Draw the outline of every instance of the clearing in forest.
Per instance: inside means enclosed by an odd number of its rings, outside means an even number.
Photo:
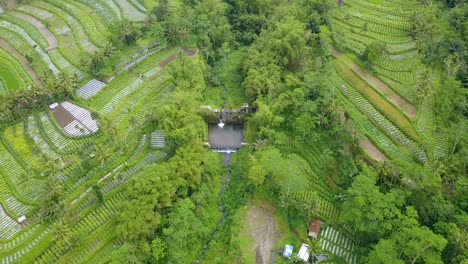
[[[252,205],[254,206],[249,206],[248,214],[249,226],[249,230],[251,235],[254,239],[254,248],[250,249],[255,251],[255,264],[263,264],[270,263],[271,252],[274,248],[275,242],[275,220],[273,214],[265,209],[256,205]]]

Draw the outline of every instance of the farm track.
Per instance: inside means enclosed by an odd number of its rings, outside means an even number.
[[[9,13],[16,17],[27,21],[31,23],[33,26],[37,28],[46,39],[48,43],[49,49],[48,47],[49,50],[53,49],[57,47],[57,40],[55,36],[42,22],[35,18],[26,14],[13,11]]]
[[[383,161],[387,161],[388,159],[385,155],[385,154],[380,151],[369,139],[366,138],[364,139],[359,140],[359,145],[369,156],[377,161],[381,162]]]
[[[39,77],[32,67],[28,60],[6,41],[2,39],[0,39],[0,47],[4,49],[14,56],[20,61],[23,66],[31,76],[37,85],[41,86],[41,82]]]
[[[407,116],[413,120],[417,117],[417,111],[416,107],[407,101],[395,92],[387,85],[379,79],[371,74],[368,73],[363,69],[356,63],[349,59],[343,57],[343,56],[340,52],[333,48],[332,51],[332,55],[338,59],[342,61],[370,85],[375,88],[396,106],[404,112]]]

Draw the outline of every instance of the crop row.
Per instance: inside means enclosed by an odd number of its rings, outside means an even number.
[[[38,235],[39,231],[40,224],[36,224],[28,227],[29,228],[22,229],[23,231],[19,234],[8,240],[4,240],[4,242],[0,242],[0,252],[6,252],[10,251],[11,252],[14,248],[18,247],[22,247],[25,246],[21,244],[23,244],[25,240],[27,240],[31,238],[31,236]]]
[[[423,99],[423,100],[419,107],[418,116],[416,127],[421,134],[425,136],[426,139],[433,138],[434,126],[435,122],[433,106],[434,104],[434,96],[430,95]]]
[[[322,228],[320,232],[320,236],[319,240],[321,249],[328,251],[337,256],[341,257],[345,259],[347,263],[358,263],[357,258],[355,251],[355,247],[354,242],[350,240],[347,236],[343,235],[340,231],[330,226],[325,227],[327,228]]]
[[[86,35],[92,43],[98,47],[104,47],[107,41],[108,30],[104,25],[99,16],[90,17],[95,11],[81,4],[74,1],[72,2],[60,0],[45,0],[54,5],[60,9],[64,13],[68,14],[75,19],[68,21],[69,24],[74,23],[79,23],[80,27],[76,27],[84,29]]]
[[[399,54],[408,52],[414,49],[414,42],[410,38],[402,37],[399,38],[397,37],[380,34],[373,31],[366,31],[361,27],[355,27],[335,18],[331,23],[334,28],[339,32],[347,39],[353,39],[354,41],[362,43],[366,47],[370,44],[377,41],[381,41],[386,43],[386,49],[389,54]]]
[[[29,116],[26,124],[28,136],[34,141],[37,147],[41,152],[44,155],[48,158],[54,160],[60,156],[49,146],[49,145],[42,137],[40,131],[40,130],[34,117],[35,116]]]
[[[403,131],[413,139],[416,141],[420,140],[420,138],[409,119],[393,104],[384,97],[374,86],[363,79],[362,73],[358,73],[356,72],[346,64],[346,59],[340,58],[335,61],[335,67],[345,80],[349,82],[352,86],[364,96],[367,101],[372,102],[373,106],[386,116],[390,120],[398,126]]]
[[[12,24],[14,24],[21,28],[25,30],[29,35],[43,50],[47,50],[48,46],[48,42],[38,29],[31,24],[24,20],[14,17],[7,13],[3,15],[2,15],[1,19],[6,21]]]
[[[434,157],[434,158],[438,159],[447,157],[449,153],[450,140],[450,136],[447,130],[444,126],[444,122],[442,121],[441,117],[437,117],[437,129],[435,134]]]
[[[139,10],[132,4],[130,3],[126,0],[111,0],[116,4],[117,4],[122,14],[124,14],[127,19],[134,21],[143,21],[146,17],[146,13]]]
[[[106,6],[111,10],[112,10],[112,14],[113,12],[120,21],[124,16],[121,9],[119,7],[113,0],[98,0],[96,1]]]
[[[408,28],[404,28],[393,25],[391,25],[385,21],[381,21],[380,19],[355,11],[351,9],[345,9],[341,8],[336,10],[333,14],[333,18],[341,21],[357,29],[361,29],[366,27],[368,31],[372,31],[380,35],[385,35],[393,37],[397,39],[402,38],[408,38],[409,32]]]
[[[167,155],[163,152],[156,152],[150,151],[140,160],[136,164],[115,176],[110,181],[106,182],[102,185],[102,190],[105,194],[113,190],[124,182],[129,180],[132,176],[139,172],[147,166],[160,160],[164,159]]]
[[[358,107],[384,130],[389,134],[397,141],[402,145],[411,151],[420,161],[425,162],[428,160],[424,151],[417,143],[410,139],[398,128],[390,121],[384,116],[371,104],[361,95],[355,90],[352,87],[342,83],[341,87],[344,93],[355,102]]]
[[[359,54],[361,54],[365,51],[366,47],[373,43],[377,41],[381,41],[386,43],[386,50],[387,54],[382,55],[389,58],[392,56],[400,56],[403,54],[411,53],[414,49],[414,42],[391,43],[391,39],[394,39],[394,37],[376,34],[376,33],[369,31],[366,32],[359,28],[355,28],[347,25],[338,20],[334,20],[331,25],[337,30],[334,30],[343,36],[346,40],[352,40],[351,44],[354,43],[358,43]],[[348,29],[346,32],[346,27]]]
[[[58,49],[64,49],[66,46],[69,50],[70,56],[63,55],[71,62],[78,67],[81,51],[92,52],[98,49],[90,40],[83,27],[75,18],[64,11],[64,10],[49,3],[41,1],[42,2],[33,2],[31,6],[44,11],[48,12],[51,16],[46,20],[49,28],[53,33],[54,31],[59,43]]]
[[[77,33],[69,26],[65,20],[51,12],[45,10],[46,7],[53,8],[55,7],[44,3],[39,6],[27,5],[20,6],[17,10],[25,14],[33,17],[49,27],[48,28],[54,35],[57,40],[58,48],[51,51],[59,51],[61,56],[70,64],[76,67],[80,67],[80,58],[82,53],[87,53],[81,46],[77,46],[81,43]],[[64,68],[69,65],[62,65],[61,68]],[[87,41],[87,38],[83,39]],[[63,63],[63,60],[59,61]]]
[[[397,4],[389,3],[389,5],[383,4],[375,4],[368,1],[352,0],[347,1],[348,7],[358,10],[365,11],[367,14],[385,21],[389,21],[389,23],[393,24],[400,21],[402,22],[406,22],[408,27],[410,22],[409,17],[412,13],[414,9],[410,8],[402,7],[405,6],[401,2]],[[387,2],[386,0],[381,2]],[[400,24],[404,25],[403,23]]]
[[[166,75],[163,75],[159,77],[149,81],[145,81],[141,89],[128,95],[125,100],[121,100],[114,105],[114,110],[112,113],[113,120],[119,122],[123,120],[125,116],[132,114],[132,110],[134,110],[141,101],[147,98],[152,93],[159,91],[158,86],[165,85],[170,76]]]
[[[109,199],[102,205],[90,213],[80,220],[77,224],[73,226],[71,232],[75,234],[89,234],[108,221],[114,214],[116,206],[119,201],[125,197],[121,194],[119,194]],[[53,246],[43,253],[40,257],[36,259],[35,263],[48,263],[57,261],[69,248],[68,244],[62,240],[57,240]]]
[[[0,27],[6,30],[2,30],[2,36],[6,37],[5,39],[13,46],[18,50],[22,50],[24,44],[20,42],[26,41],[27,45],[33,48],[42,59],[48,66],[51,71],[55,74],[58,74],[60,71],[51,60],[49,56],[27,33],[27,32],[18,26],[10,23],[6,21],[0,21]],[[17,40],[19,36],[21,36],[21,40]],[[8,31],[12,32],[7,35]],[[11,36],[14,39],[10,39]],[[18,37],[14,36],[17,35]]]
[[[36,201],[40,197],[43,192],[44,188],[44,182],[30,177],[30,172],[25,171],[17,160],[20,158],[15,158],[2,143],[0,146],[0,168],[2,169],[3,173],[7,173],[8,178],[11,182],[12,186],[17,190],[21,190],[21,195],[25,198],[30,201]]]
[[[31,78],[26,72],[22,64],[13,57],[7,53],[0,49],[0,65],[4,68],[8,69],[8,73],[1,73],[0,78],[6,74],[10,74],[9,78],[13,78],[18,83],[18,87],[10,87],[8,82],[6,82],[6,87],[3,88],[8,92],[14,92],[20,90],[25,90],[32,82]]]
[[[77,139],[72,139],[64,134],[64,132],[59,130],[60,129],[53,122],[48,114],[43,113],[38,116],[36,116],[36,120],[39,128],[44,131],[43,135],[45,140],[59,152],[62,153],[69,153],[74,152],[82,148],[92,140],[92,137],[81,138]]]
[[[37,236],[25,246],[18,249],[14,252],[13,253],[3,257],[0,259],[2,264],[16,263],[18,262],[17,260],[21,258],[24,254],[28,253],[35,245],[51,232],[51,228],[49,227],[44,230]]]
[[[120,19],[120,14],[115,14],[115,12],[107,5],[98,1],[92,0],[79,0],[79,2],[83,2],[82,3],[87,5],[98,14],[106,25],[110,26]]]
[[[137,90],[141,85],[144,81],[144,79],[138,77],[123,89],[121,90],[116,94],[104,105],[100,111],[100,113],[107,113],[111,112],[114,108],[124,97]],[[156,74],[160,70],[159,66],[151,70],[144,74],[145,79],[146,78],[150,78]],[[158,77],[159,81],[161,82],[163,81],[163,77]]]
[[[26,133],[25,135],[25,130],[24,123],[19,123],[16,125],[10,126],[4,130],[3,135],[3,140],[7,141],[13,148],[18,155],[29,165],[36,167],[40,165],[41,161],[37,154],[38,150],[33,147],[28,140]]]

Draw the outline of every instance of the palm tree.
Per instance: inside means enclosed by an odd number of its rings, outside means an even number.
[[[117,48],[110,42],[108,42],[104,48],[103,47],[102,53],[105,57],[109,57],[113,55],[117,50]]]
[[[323,112],[319,113],[318,115],[314,116],[315,123],[320,126],[327,124],[328,124],[329,121],[325,113]]]
[[[73,96],[74,92],[75,88],[76,90],[77,82],[76,75],[72,75],[61,73],[60,72],[59,78],[59,82],[60,82],[62,87],[62,91],[66,93],[68,97],[69,95]]]
[[[428,97],[431,93],[432,83],[433,79],[433,75],[431,71],[428,69],[426,69],[417,74],[417,97],[419,98],[420,104],[424,101],[424,99]]]
[[[260,150],[268,146],[268,140],[266,139],[257,139],[253,145],[254,145],[254,149],[256,150]]]
[[[379,161],[375,168],[378,176],[378,182],[387,186],[387,187],[393,182],[395,178],[395,174],[394,169],[391,164],[387,161],[381,161],[380,163]]]
[[[139,33],[137,28],[136,28],[135,24],[127,19],[124,19],[119,23],[118,28],[118,35],[122,41],[123,40],[124,40],[124,44],[128,45],[134,42]]]
[[[101,145],[96,148],[96,159],[101,166],[110,158],[112,154],[112,150],[111,149],[108,145],[104,145],[104,146]]]
[[[62,221],[58,221],[56,225],[53,226],[53,233],[56,240],[61,240],[67,243],[68,244],[70,239],[72,236],[73,235],[71,230],[69,226],[65,223]]]

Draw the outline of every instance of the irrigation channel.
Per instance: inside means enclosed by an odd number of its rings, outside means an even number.
[[[224,209],[224,204],[222,201],[225,191],[231,179],[230,160],[235,151],[239,149],[242,144],[243,134],[243,124],[224,124],[221,119],[219,124],[209,124],[208,130],[209,138],[209,144],[211,149],[216,152],[221,153],[224,157],[223,165],[227,168],[227,178],[222,187],[218,197],[221,202],[219,207],[223,212],[222,216],[218,223],[217,227],[213,231],[200,256],[194,263],[199,263],[202,261],[209,249],[210,242],[216,238],[220,229],[224,223],[227,213]]]

